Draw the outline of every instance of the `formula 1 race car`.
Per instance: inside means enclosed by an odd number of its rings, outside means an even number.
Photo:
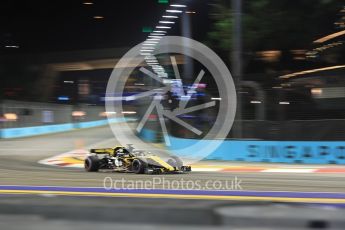
[[[160,157],[147,152],[139,151],[134,151],[134,148],[129,145],[128,148],[121,146],[117,146],[114,148],[92,149],[91,148],[89,156],[85,160],[84,166],[86,171],[91,172],[95,172],[101,170],[111,170],[119,172],[132,172],[138,174],[150,174],[173,173],[182,173],[191,171],[191,166],[184,166],[180,158],[175,156],[171,156],[166,162]]]

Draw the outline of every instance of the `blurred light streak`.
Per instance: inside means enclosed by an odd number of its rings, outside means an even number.
[[[345,30],[341,31],[340,31],[329,35],[314,41],[314,43],[322,43],[335,38],[340,36],[345,35]]]
[[[156,28],[161,29],[171,29],[171,27],[165,26],[156,26]]]
[[[16,121],[18,118],[17,114],[13,113],[6,113],[3,115],[7,122],[8,121]]]
[[[154,29],[153,33],[167,33],[167,31],[155,30]]]
[[[82,117],[86,115],[86,112],[82,111],[73,111],[72,114],[73,117]]]
[[[164,24],[175,24],[175,22],[169,21],[159,21],[159,23]]]
[[[111,112],[103,111],[105,112],[100,112],[99,115],[101,117],[107,117],[113,115],[117,114],[115,113],[117,112]]]
[[[161,16],[164,18],[178,18],[178,16],[166,15]]]
[[[156,36],[164,36],[166,34],[158,33],[151,33],[151,35]]]
[[[322,68],[315,69],[303,71],[294,73],[281,76],[279,78],[283,79],[287,79],[301,75],[303,75],[311,73],[319,72],[323,71],[332,70],[336,69],[345,68],[345,65],[336,65],[338,66],[334,66]]]
[[[5,48],[21,48],[19,46],[15,45],[6,45]]]
[[[324,91],[320,88],[313,88],[312,90],[311,88],[311,93],[314,95],[321,95],[323,92]]]
[[[171,13],[182,13],[182,11],[180,10],[166,10],[166,12]]]
[[[69,101],[69,97],[65,96],[59,96],[57,99],[60,101]]]
[[[281,56],[281,51],[277,50],[269,50],[265,51],[260,51],[255,54],[259,57],[260,61],[261,60],[268,62],[274,62],[278,61]]]
[[[178,4],[173,4],[169,6],[173,7],[182,8],[188,7],[186,5]]]

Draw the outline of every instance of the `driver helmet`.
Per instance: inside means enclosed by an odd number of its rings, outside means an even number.
[[[123,155],[123,151],[124,152],[122,148],[121,148],[116,151],[117,155]]]

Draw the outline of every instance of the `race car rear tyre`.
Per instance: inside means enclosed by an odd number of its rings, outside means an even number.
[[[100,162],[99,164],[99,158],[96,156],[90,156],[86,158],[84,164],[85,170],[89,172],[97,172],[99,169]]]
[[[138,159],[135,159],[132,163],[132,171],[137,174],[141,174],[145,173],[146,166],[145,162],[142,161]]]
[[[183,165],[183,164],[182,160],[178,157],[174,156],[170,156],[172,157],[166,162],[173,167],[174,167],[180,170]]]

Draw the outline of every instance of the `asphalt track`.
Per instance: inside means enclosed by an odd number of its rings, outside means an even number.
[[[129,182],[141,180],[144,181],[152,181],[154,176],[115,173],[86,173],[81,169],[63,168],[44,165],[36,163],[40,160],[75,149],[82,148],[89,146],[100,147],[104,147],[116,145],[116,140],[111,138],[114,136],[108,127],[101,127],[91,129],[27,138],[7,140],[0,140],[0,185],[19,185],[42,186],[64,186],[87,187],[103,187],[104,177],[110,177],[114,180],[128,180]],[[155,176],[155,189],[168,189],[167,185],[169,181],[178,180],[183,189],[183,181],[195,181],[201,188],[206,189],[206,182],[211,181],[218,181],[226,187],[226,183],[233,180],[237,177],[241,182],[241,186],[244,190],[251,191],[285,191],[308,192],[345,192],[345,173],[317,174],[289,173],[259,173],[255,172],[251,173],[245,172],[228,173],[222,172],[193,172],[189,174],[179,175],[167,175]]]

